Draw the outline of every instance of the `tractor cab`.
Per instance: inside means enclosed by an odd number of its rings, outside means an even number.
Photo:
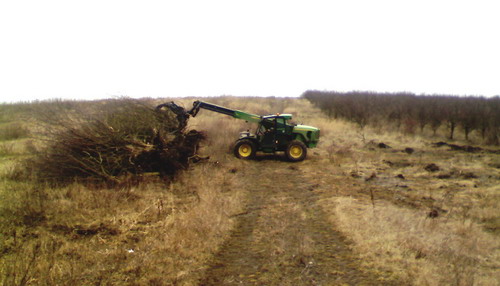
[[[272,115],[262,116],[262,120],[259,124],[256,134],[257,139],[260,143],[261,147],[264,152],[273,152],[277,150],[282,150],[293,139],[292,136],[293,125],[287,124],[292,118],[292,114],[278,114]]]

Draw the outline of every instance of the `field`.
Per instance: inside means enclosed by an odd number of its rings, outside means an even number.
[[[199,151],[201,157],[210,156],[165,181],[151,174],[132,184],[96,185],[75,181],[62,185],[40,182],[31,178],[25,161],[38,155],[45,143],[36,137],[40,128],[36,114],[46,114],[52,105],[98,109],[101,102],[48,102],[0,106],[0,280],[3,285],[500,285],[500,148],[496,145],[487,145],[478,128],[467,134],[468,140],[458,136],[448,140],[449,130],[444,125],[431,132],[407,132],[382,124],[361,126],[344,118],[331,116],[304,98],[241,98],[227,96],[207,99],[213,103],[258,114],[293,113],[295,122],[320,127],[321,137],[318,148],[308,150],[307,160],[296,163],[287,162],[282,155],[259,155],[256,160],[239,160],[233,156],[231,148],[240,131],[256,129],[255,125],[205,110],[189,121],[188,128],[206,132],[207,137]],[[179,104],[189,108],[194,98],[173,99]],[[154,106],[169,100],[143,99]]]

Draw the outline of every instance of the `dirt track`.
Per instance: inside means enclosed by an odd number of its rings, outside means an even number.
[[[384,278],[361,270],[359,260],[349,248],[349,243],[328,221],[318,202],[320,194],[315,191],[317,185],[302,175],[301,165],[307,162],[292,165],[284,162],[266,160],[265,162],[248,162],[249,166],[236,174],[242,178],[240,187],[249,191],[245,211],[237,215],[237,225],[231,236],[224,244],[200,283],[202,285],[371,285],[390,284]]]

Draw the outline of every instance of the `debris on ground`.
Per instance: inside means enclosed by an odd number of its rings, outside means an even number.
[[[444,146],[450,147],[451,150],[456,151],[461,151],[471,153],[483,152],[496,154],[500,154],[500,150],[490,150],[479,147],[467,145],[463,145],[451,144],[444,142],[440,142],[432,143],[433,146],[437,148]]]
[[[378,144],[378,147],[382,149],[386,149],[391,148],[390,146],[382,142]]]
[[[404,149],[404,152],[408,154],[410,154],[414,153],[415,150],[412,148],[407,147],[407,148]]]
[[[468,179],[477,179],[478,177],[477,175],[471,172],[467,172],[454,170],[447,173],[440,174],[436,177],[439,179],[449,179],[453,177],[457,178]]]
[[[361,174],[357,171],[354,171],[354,170],[350,172],[350,176],[354,178],[361,178]]]
[[[449,212],[448,211],[442,208],[437,206],[433,206],[427,215],[430,218],[436,218],[440,216],[441,214],[445,213]]]
[[[366,181],[370,181],[376,178],[377,178],[377,176],[375,172],[372,172],[372,173],[369,177],[364,180]]]
[[[430,209],[432,210],[428,213],[428,217],[433,218],[435,218],[439,216],[439,211],[438,213],[437,209]]]
[[[450,173],[443,173],[445,174],[440,174],[435,178],[442,179],[448,179],[452,177],[452,174]]]
[[[373,151],[377,148],[384,149],[388,149],[392,148],[392,147],[383,142],[378,142],[375,140],[371,140],[365,144],[365,147],[372,151]]]
[[[427,165],[427,167],[426,165],[424,169],[427,171],[431,172],[435,172],[440,170],[439,166],[435,165],[437,164],[432,163],[430,164]]]
[[[398,168],[404,168],[413,166],[414,165],[410,162],[403,160],[404,161],[394,162],[387,160],[383,160],[382,162],[386,164],[391,167]]]
[[[471,172],[463,172],[460,174],[463,179],[474,179],[478,178],[478,176]]]

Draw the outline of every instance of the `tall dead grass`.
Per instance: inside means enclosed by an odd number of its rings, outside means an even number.
[[[0,125],[0,141],[13,140],[29,137],[30,133],[28,129],[25,125],[19,122],[13,122],[11,123],[7,123]]]
[[[177,181],[168,186],[161,182],[144,184],[119,190],[113,189],[93,189],[77,184],[57,189],[28,184],[11,183],[10,189],[2,192],[2,204],[0,212],[2,239],[0,245],[0,280],[3,285],[79,285],[102,284],[167,285],[194,285],[201,274],[200,270],[226,237],[233,224],[232,214],[240,211],[241,192],[234,187],[235,176],[224,167],[214,168],[210,165],[201,165],[181,175]]]
[[[354,250],[364,259],[366,267],[378,269],[389,269],[398,277],[409,284],[420,285],[496,285],[500,282],[498,273],[500,257],[499,244],[498,240],[483,231],[481,227],[469,220],[458,221],[444,217],[432,219],[428,217],[426,212],[398,207],[385,202],[377,202],[374,207],[368,203],[351,198],[340,197],[330,200],[335,209],[335,214],[332,218],[340,229],[344,233],[355,242]]]

